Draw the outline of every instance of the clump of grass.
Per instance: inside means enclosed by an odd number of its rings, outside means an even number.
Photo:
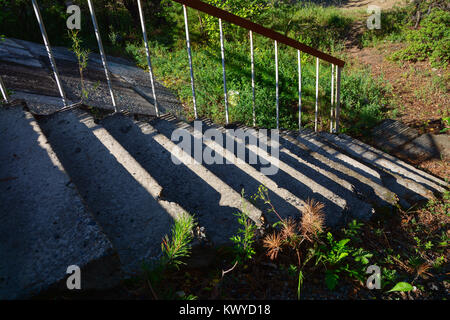
[[[162,241],[161,248],[163,254],[162,263],[167,266],[173,266],[179,270],[180,265],[185,264],[181,259],[189,257],[191,248],[191,243],[193,239],[193,229],[196,224],[193,217],[185,212],[176,219],[171,231],[171,238],[166,234]]]
[[[301,210],[302,218],[300,222],[291,217],[286,218],[282,218],[271,203],[266,186],[259,186],[257,198],[262,199],[270,208],[270,212],[275,213],[279,220],[275,225],[281,225],[280,229],[266,235],[263,240],[263,246],[266,250],[266,254],[271,260],[275,260],[283,249],[287,252],[295,252],[297,259],[297,266],[291,266],[291,270],[295,271],[298,275],[297,290],[297,298],[300,299],[301,287],[304,280],[304,267],[313,256],[311,252],[307,252],[306,247],[302,248],[302,243],[306,240],[309,245],[313,244],[319,241],[319,236],[324,228],[324,221],[323,204],[312,199],[307,200]]]
[[[304,238],[311,242],[317,239],[318,235],[322,233],[324,228],[324,216],[323,212],[324,204],[323,204],[312,199],[308,199],[305,205],[302,209],[302,219],[300,225],[300,229]]]
[[[187,213],[182,213],[175,221],[171,231],[171,236],[165,235],[163,238],[161,245],[162,255],[159,260],[143,263],[143,268],[147,283],[155,299],[159,299],[155,289],[163,279],[165,270],[172,268],[179,270],[181,266],[185,264],[184,259],[189,257],[191,252],[191,243],[193,239],[193,231],[197,223],[193,217]]]

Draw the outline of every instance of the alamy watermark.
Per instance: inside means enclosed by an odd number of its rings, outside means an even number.
[[[69,265],[67,269],[66,273],[71,275],[67,278],[66,283],[67,289],[71,290],[78,289],[76,290],[81,290],[81,270],[79,266],[75,265]]]
[[[373,5],[369,5],[367,9],[367,13],[371,14],[367,19],[366,23],[369,30],[377,29],[381,29],[381,9],[379,6]]]
[[[367,268],[366,272],[367,274],[371,274],[368,278],[366,282],[366,284],[367,288],[371,290],[374,289],[381,289],[381,268],[375,265],[371,265]]]
[[[79,6],[77,5],[71,5],[67,7],[66,13],[71,14],[68,18],[66,22],[66,24],[67,28],[71,30],[76,29],[80,30],[81,28],[81,11]]]
[[[170,139],[177,144],[172,151],[171,155],[173,163],[177,165],[182,164],[232,164],[247,163],[252,165],[261,164],[260,171],[266,175],[274,175],[278,172],[279,160],[279,131],[275,129],[249,129],[245,130],[241,129],[227,129],[223,132],[215,128],[208,129],[203,132],[203,125],[201,121],[194,121],[194,131],[193,133],[183,128],[179,128],[173,131]],[[203,149],[203,143],[209,144]],[[210,147],[209,142],[215,145]]]

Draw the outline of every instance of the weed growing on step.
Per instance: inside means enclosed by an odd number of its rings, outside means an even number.
[[[253,246],[255,239],[255,233],[257,229],[256,225],[252,222],[248,215],[247,204],[244,197],[244,191],[243,189],[241,195],[241,199],[242,210],[235,214],[237,220],[241,227],[238,229],[237,234],[231,237],[230,240],[234,243],[235,257],[235,262],[242,264],[246,261],[252,259],[255,254],[255,250]]]
[[[182,259],[189,257],[190,253],[191,245],[193,238],[193,230],[196,224],[194,219],[191,215],[183,214],[176,219],[171,231],[171,236],[170,240],[167,234],[164,238],[162,242],[161,247],[163,254],[162,263],[167,266],[173,266],[178,269],[184,263]]]
[[[324,228],[324,218],[323,209],[324,205],[313,200],[307,200],[301,210],[302,216],[301,220],[299,221],[292,217],[283,219],[273,206],[270,200],[267,187],[260,186],[258,190],[258,195],[254,198],[263,200],[265,204],[269,205],[269,211],[275,213],[279,220],[273,227],[280,227],[264,237],[263,244],[267,251],[267,255],[271,260],[275,260],[284,249],[287,254],[294,253],[297,258],[297,266],[291,264],[289,271],[298,273],[297,290],[297,298],[300,299],[301,289],[304,279],[304,268],[314,255],[311,246],[316,244],[319,240],[319,236]]]
[[[161,244],[162,255],[159,260],[149,263],[144,263],[143,267],[147,282],[154,298],[158,300],[158,296],[154,288],[159,286],[164,277],[164,272],[171,269],[179,270],[181,266],[185,264],[183,260],[189,257],[191,252],[191,245],[193,238],[193,230],[197,224],[194,218],[190,215],[186,213],[182,213],[175,221],[171,231],[171,236],[165,235]]]
[[[71,52],[73,51],[77,58],[80,77],[81,91],[81,97],[82,103],[86,99],[88,99],[89,92],[86,88],[84,80],[84,72],[87,67],[88,63],[88,59],[90,52],[89,50],[82,47],[82,40],[79,36],[79,30],[69,30],[69,36],[72,42]]]

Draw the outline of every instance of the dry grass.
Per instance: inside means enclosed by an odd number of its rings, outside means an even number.
[[[316,239],[318,234],[322,232],[324,228],[324,221],[325,221],[323,212],[324,204],[318,202],[313,199],[308,199],[302,209],[302,219],[299,227],[302,234],[308,241],[312,242]]]

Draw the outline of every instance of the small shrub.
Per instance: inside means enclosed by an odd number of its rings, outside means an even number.
[[[430,13],[422,21],[418,29],[407,29],[405,39],[407,43],[407,47],[392,54],[393,60],[416,61],[424,60],[428,58],[433,66],[446,66],[450,60],[450,12],[438,9],[439,8],[433,8]]]
[[[90,52],[88,49],[84,49],[82,46],[83,41],[79,35],[79,30],[69,30],[69,36],[72,42],[71,52],[73,51],[77,58],[80,77],[81,91],[81,100],[87,99],[89,94],[88,90],[86,88],[84,80],[84,71],[87,67],[88,63],[88,59]]]
[[[252,259],[256,252],[253,246],[255,239],[255,233],[257,228],[255,224],[249,219],[246,204],[244,200],[244,190],[242,190],[242,211],[235,214],[238,222],[241,226],[238,230],[237,234],[229,239],[234,243],[235,255],[235,262],[242,263],[248,260]]]

